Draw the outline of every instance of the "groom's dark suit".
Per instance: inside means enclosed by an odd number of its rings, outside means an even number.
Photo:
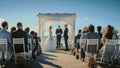
[[[56,29],[57,39],[57,47],[55,48],[60,48],[61,39],[62,29],[60,28],[61,29]]]
[[[65,28],[64,33],[64,38],[65,42],[66,50],[68,50],[68,41],[67,43],[68,39],[68,28]]]

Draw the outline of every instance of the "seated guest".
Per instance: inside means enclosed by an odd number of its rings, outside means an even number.
[[[0,39],[7,39],[8,41],[8,50],[12,49],[11,48],[11,44],[10,46],[11,42],[11,36],[10,32],[7,31],[8,27],[8,23],[5,21],[1,24],[3,29],[0,31]]]
[[[15,32],[16,31],[16,27],[12,27],[11,29],[11,33]]]
[[[30,33],[29,35],[30,28],[28,26],[25,30],[25,31],[27,34],[27,38],[30,39],[28,38],[33,39],[33,37]]]
[[[104,33],[102,39],[103,46],[100,51],[101,51],[102,53],[105,48],[105,46],[104,46],[107,38],[108,39],[116,39],[118,38],[114,35],[112,26],[110,25],[109,24],[106,28]]]
[[[36,41],[37,39],[36,43],[38,44],[36,44],[37,48],[37,55],[40,56],[38,55],[42,53],[41,45],[40,47],[41,38],[37,35],[37,32],[35,32],[35,36],[37,37]]]
[[[22,23],[18,22],[17,24],[17,28],[19,28],[14,32],[12,34],[12,38],[24,38],[25,50],[27,53],[28,51],[27,48],[28,50],[27,45],[28,41],[27,40],[27,34],[24,30],[23,32],[23,27]],[[23,52],[23,47],[22,49],[21,44],[19,44],[15,47],[15,51],[18,53]]]
[[[8,27],[8,23],[6,21],[1,24],[3,29],[0,31],[0,38],[3,38],[8,39],[8,44],[12,43],[11,42],[11,36],[10,32],[7,31]]]
[[[97,32],[100,36],[100,40],[102,38],[102,34],[101,31],[102,27],[101,26],[97,26]],[[98,48],[101,49],[103,45],[101,42]]]
[[[101,26],[97,26],[97,32],[100,36],[101,39],[102,37],[102,32],[101,34],[102,27]]]
[[[77,50],[80,49],[80,45],[77,40],[80,39],[81,35],[81,30],[78,30],[78,33],[76,37],[75,35],[75,42],[74,40],[75,46],[76,49],[77,47]]]
[[[77,39],[80,39],[81,34],[81,30],[78,30],[78,33],[76,37],[75,35],[74,45],[72,51],[74,54],[75,56],[76,48],[79,49],[80,47],[79,42],[77,46]]]
[[[95,33],[95,29],[93,25],[91,23],[88,27],[89,32],[87,34],[87,39],[100,39],[100,35],[97,33]]]
[[[29,35],[30,28],[28,26],[25,30],[25,31],[27,34],[27,39],[31,39],[32,44],[33,42],[32,43],[33,37],[30,33]]]
[[[74,43],[77,43],[77,39],[80,39],[81,35],[81,30],[78,30],[78,33],[76,37],[75,35],[75,39]]]
[[[30,34],[32,37],[32,44],[33,42],[32,51],[34,49],[34,45],[33,40],[35,38],[33,38],[35,34],[34,33],[36,32],[32,31],[31,30]]]
[[[97,33],[95,33],[95,29],[93,25],[91,23],[88,27],[89,31],[86,36],[87,39],[100,39],[100,35]],[[94,51],[98,48],[95,49],[89,48],[88,52],[89,50],[91,52],[92,51],[92,53],[96,53],[96,51]],[[98,42],[98,44],[99,44],[99,43]],[[99,47],[99,46],[98,45],[98,47]],[[91,49],[92,49],[93,50],[91,50]]]
[[[118,39],[118,36],[115,31],[113,26],[111,26],[113,34],[113,39]]]
[[[38,38],[35,36],[35,32],[34,31],[32,31],[30,33],[33,36],[33,40],[32,41],[33,42],[33,51],[32,51],[32,57],[34,59],[36,58],[35,52],[37,48],[36,43],[38,43],[38,40],[36,40]],[[34,41],[35,40],[35,41]]]
[[[82,33],[80,39],[86,39],[86,36],[88,32],[88,27],[84,27],[82,31]],[[83,50],[85,51],[86,49],[86,45],[80,45]]]
[[[80,51],[81,56],[81,60],[84,61],[85,56],[86,44],[80,44],[81,48],[81,53]],[[86,39],[86,36],[88,32],[88,27],[84,27],[82,31],[82,33],[80,39]]]

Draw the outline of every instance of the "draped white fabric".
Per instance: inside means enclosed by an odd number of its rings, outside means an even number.
[[[65,13],[40,13],[36,16],[38,16],[39,28],[39,36],[40,36],[42,41],[40,42],[44,43],[44,38],[43,38],[46,31],[48,31],[50,25],[54,22],[59,22],[63,24],[63,25],[66,24],[68,25],[69,33],[69,41],[72,42],[74,41],[75,31],[75,20],[76,16],[75,13],[67,13],[69,14]]]

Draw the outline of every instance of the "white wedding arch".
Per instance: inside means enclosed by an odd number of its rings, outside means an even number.
[[[76,17],[75,13],[40,13],[36,16],[38,17],[39,29],[38,33],[41,38],[41,43],[44,43],[44,35],[47,30],[48,32],[49,26],[52,26],[50,25],[54,22],[59,22],[63,24],[63,25],[66,24],[68,25],[69,33],[69,41],[72,42],[74,41],[75,31],[75,21]]]

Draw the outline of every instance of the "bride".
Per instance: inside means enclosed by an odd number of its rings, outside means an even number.
[[[52,33],[52,26],[50,26],[49,29],[49,35],[47,41],[46,40],[44,47],[45,45],[45,49],[43,50],[52,52],[56,51],[54,43],[54,39]]]

